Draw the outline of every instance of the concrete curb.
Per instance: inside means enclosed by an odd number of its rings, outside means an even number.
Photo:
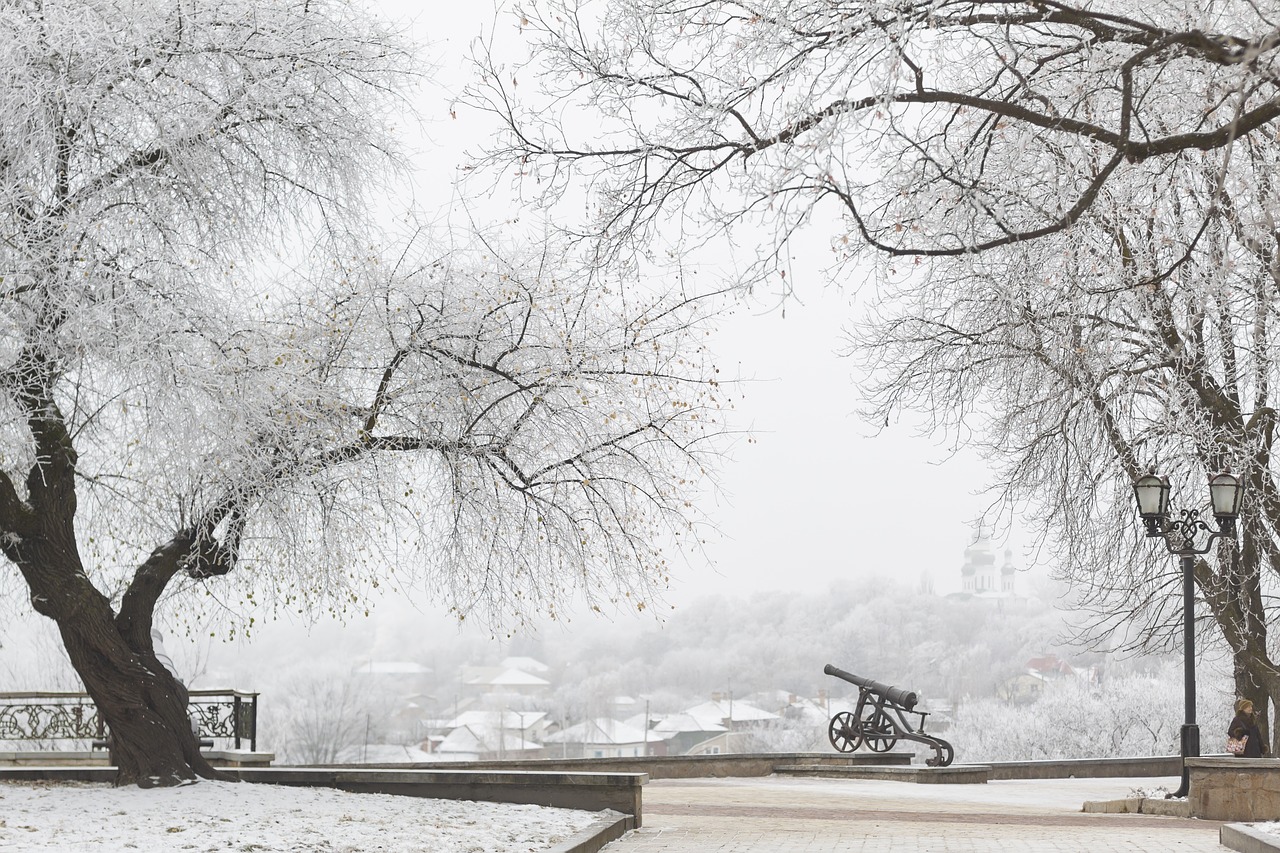
[[[1280,850],[1280,836],[1264,833],[1246,824],[1225,824],[1220,829],[1220,844],[1240,853],[1274,853]]]
[[[597,853],[607,844],[621,837],[627,832],[635,828],[634,817],[610,810],[600,811],[600,818],[587,828],[548,849],[545,853]]]
[[[1086,801],[1083,805],[1082,811],[1086,813],[1103,814],[1137,814],[1186,818],[1191,818],[1191,803],[1185,799],[1172,799],[1145,797],[1133,797],[1115,800],[1095,801]]]

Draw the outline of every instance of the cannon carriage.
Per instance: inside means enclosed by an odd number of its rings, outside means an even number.
[[[923,732],[928,712],[914,710],[919,698],[916,693],[857,676],[829,664],[824,667],[824,673],[853,684],[859,688],[858,700],[854,710],[840,712],[832,716],[828,732],[831,745],[839,752],[853,752],[864,744],[873,752],[887,752],[900,740],[914,741],[933,748],[936,754],[925,762],[930,767],[947,767],[955,756],[950,742]],[[919,726],[912,726],[906,715],[919,715]]]

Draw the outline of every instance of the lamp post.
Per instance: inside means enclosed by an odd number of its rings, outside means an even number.
[[[1235,537],[1235,525],[1244,488],[1236,476],[1224,472],[1209,477],[1210,503],[1219,528],[1215,529],[1201,519],[1199,510],[1193,509],[1171,512],[1169,505],[1170,484],[1167,478],[1153,473],[1139,478],[1133,487],[1147,538],[1163,538],[1168,552],[1180,558],[1183,586],[1184,680],[1185,721],[1180,734],[1183,768],[1180,788],[1169,797],[1187,797],[1189,790],[1189,774],[1185,759],[1200,755],[1199,731],[1196,722],[1194,627],[1194,557],[1208,552],[1218,537]]]

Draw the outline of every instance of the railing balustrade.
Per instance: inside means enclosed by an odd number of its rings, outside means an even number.
[[[109,728],[88,694],[67,692],[0,692],[0,741],[30,742],[60,740],[84,740],[100,746],[109,739]],[[194,731],[201,740],[221,739],[231,741],[238,751],[246,741],[251,751],[256,751],[258,693],[233,690],[190,690],[188,709]]]

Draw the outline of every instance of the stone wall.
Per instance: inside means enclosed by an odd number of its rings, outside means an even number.
[[[1190,774],[1190,799],[1192,816],[1204,819],[1231,821],[1268,821],[1280,819],[1280,759],[1219,758],[1191,758],[1186,761]]]

